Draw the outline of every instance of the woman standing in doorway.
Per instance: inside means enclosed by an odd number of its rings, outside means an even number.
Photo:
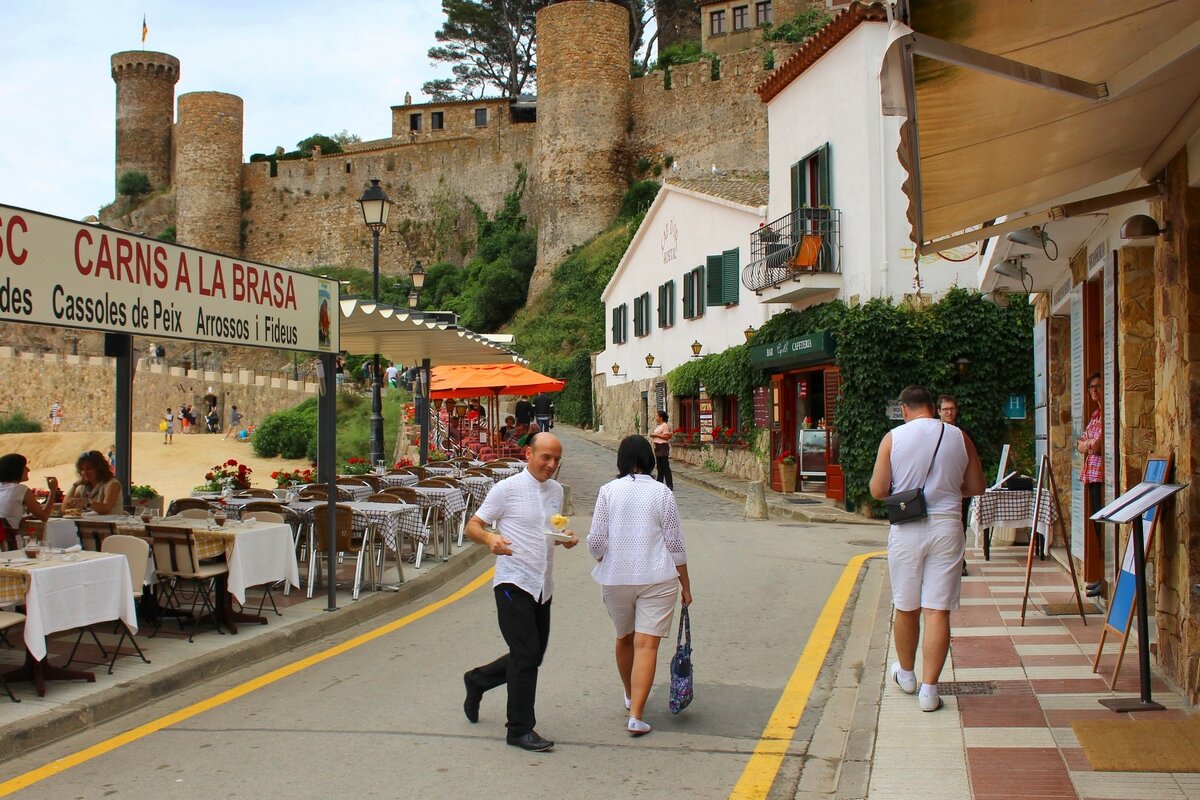
[[[657,469],[658,481],[665,483],[668,488],[673,490],[673,480],[669,460],[672,431],[668,422],[668,413],[660,408],[656,412],[658,424],[649,436],[654,445],[654,453]]]
[[[1082,435],[1076,443],[1076,450],[1084,455],[1084,465],[1081,475],[1089,507],[1088,512],[1089,516],[1103,506],[1103,415],[1102,411],[1103,393],[1103,381],[1100,371],[1095,371],[1089,377],[1087,383],[1087,393],[1094,406],[1094,410]],[[1104,542],[1103,531],[1098,522],[1090,522],[1103,565]],[[1098,596],[1102,593],[1103,577],[1086,585],[1086,594],[1090,597]]]

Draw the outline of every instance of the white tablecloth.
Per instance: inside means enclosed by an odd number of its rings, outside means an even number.
[[[241,604],[245,604],[245,593],[247,588],[285,579],[292,586],[299,587],[299,577],[291,526],[280,523],[257,523],[224,529],[236,534],[231,551],[227,551],[229,570],[228,588],[230,593]]]
[[[51,517],[45,524],[43,539],[43,544],[53,548],[65,548],[80,544],[75,519],[71,518],[57,518]]]
[[[120,618],[133,631],[137,631],[137,619],[127,559],[123,555],[80,552],[57,557],[29,569],[31,584],[26,599],[26,620],[24,628],[24,637],[27,648],[37,661],[47,656],[46,636],[55,632],[74,629]]]

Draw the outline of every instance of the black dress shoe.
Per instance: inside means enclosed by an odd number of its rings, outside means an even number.
[[[1102,588],[1101,584],[1097,584],[1093,586],[1091,585],[1088,586],[1086,593],[1086,597],[1096,597],[1102,595]]]
[[[479,719],[479,710],[483,692],[473,685],[471,678],[471,671],[465,672],[463,678],[466,691],[466,699],[464,700],[463,707],[465,715],[471,723],[478,723]]]
[[[519,735],[507,735],[507,744],[529,751],[536,752],[542,752],[550,750],[554,747],[554,742],[544,739],[536,731],[532,731]]]

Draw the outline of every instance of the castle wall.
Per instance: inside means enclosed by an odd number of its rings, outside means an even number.
[[[240,97],[218,92],[195,92],[179,96],[175,185],[177,200],[176,239],[180,244],[235,255],[241,252],[240,230],[241,214],[240,208],[243,116],[243,102]]]
[[[538,67],[539,71],[537,140],[535,153],[538,239],[538,263],[530,282],[529,296],[536,296],[549,282],[553,268],[572,246],[580,244],[606,228],[616,216],[625,187],[629,163],[627,147],[630,104],[628,40],[629,12],[621,5],[578,1],[555,3],[537,13]]]
[[[712,81],[712,68],[708,59],[670,69],[670,89],[666,88],[664,74],[657,71],[632,81],[630,148],[634,156],[658,157],[670,155],[678,166],[674,174],[686,179],[709,173],[714,165],[721,171],[767,172],[767,109],[754,90],[771,72],[764,69],[764,53],[760,50],[749,50],[720,58],[720,80]],[[794,44],[775,48],[774,63],[779,65],[798,48]]]
[[[125,51],[111,55],[111,74],[116,86],[116,166],[114,180],[129,171],[140,171],[147,175],[153,188],[160,188],[171,184],[172,125],[174,114],[174,87],[180,76],[180,62],[174,57],[164,53],[141,51]]]
[[[244,258],[296,268],[307,268],[325,265],[371,267],[371,236],[362,222],[358,198],[374,176],[395,203],[388,228],[380,237],[380,274],[407,276],[416,258],[424,261],[453,260],[459,254],[443,252],[436,227],[445,209],[468,196],[487,213],[495,213],[515,184],[517,163],[529,167],[533,157],[534,125],[495,125],[486,137],[438,139],[304,160],[277,162],[277,175],[272,178],[268,161],[245,164],[241,169],[243,187],[249,191],[250,207],[243,212],[247,222]]]

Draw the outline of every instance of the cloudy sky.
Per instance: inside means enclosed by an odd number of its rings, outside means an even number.
[[[421,84],[432,78],[448,75],[448,68],[431,66],[426,54],[443,19],[440,0],[367,0],[263,2],[259,0],[188,2],[165,0],[107,0],[44,2],[40,0],[2,0],[0,11],[3,32],[0,54],[0,203],[81,220],[113,199],[115,87],[110,74],[110,54],[140,48],[143,13],[149,30],[144,49],[170,53],[182,62],[175,96],[194,91],[222,91],[244,99],[244,157],[280,146],[290,149],[309,134],[347,131],[368,140],[390,135],[390,106],[401,102],[407,90],[419,101]]]

